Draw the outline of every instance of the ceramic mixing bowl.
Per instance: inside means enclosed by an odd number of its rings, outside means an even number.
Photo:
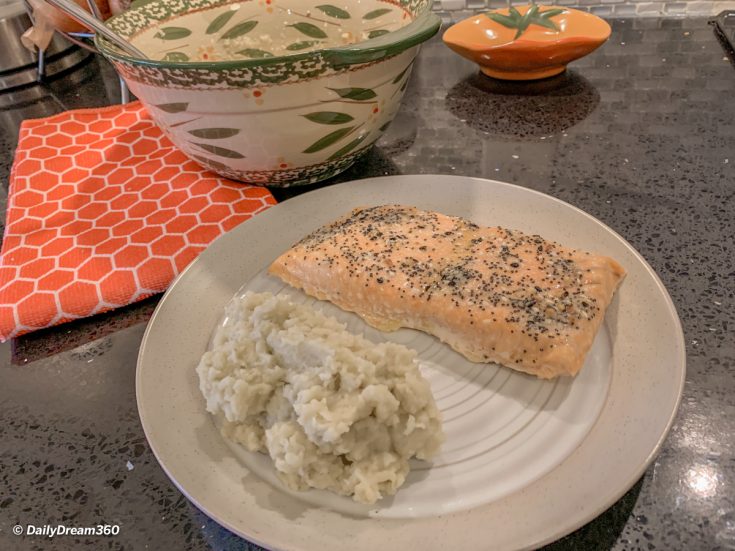
[[[430,12],[431,0],[251,0],[238,2],[218,0],[153,0],[134,4],[130,10],[107,21],[109,26],[149,56],[149,60],[131,58],[98,35],[96,45],[110,59],[133,93],[145,104],[154,120],[181,150],[206,168],[230,178],[253,183],[284,186],[317,182],[345,170],[379,138],[396,114],[420,45],[438,31],[440,20]]]

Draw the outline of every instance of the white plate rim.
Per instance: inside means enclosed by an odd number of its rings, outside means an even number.
[[[659,452],[674,421],[681,400],[686,372],[686,357],[683,330],[673,302],[659,277],[643,257],[623,237],[596,218],[580,209],[559,199],[529,188],[499,181],[473,177],[426,174],[428,175],[388,176],[353,181],[311,191],[274,206],[257,216],[275,216],[284,205],[293,205],[304,198],[322,194],[326,196],[348,186],[359,187],[385,184],[389,181],[397,185],[421,184],[439,178],[445,183],[492,186],[541,199],[585,218],[617,241],[636,261],[655,288],[668,316],[666,322],[672,324],[673,341],[667,344],[675,358],[672,368],[676,376],[672,381],[673,389],[668,398],[674,397],[664,415],[665,421],[657,430],[656,437],[647,442],[645,456],[639,459],[637,468],[626,470],[625,478],[602,496],[596,496],[593,503],[586,504],[572,511],[572,517],[554,527],[533,531],[533,520],[514,518],[513,510],[502,510],[502,522],[517,522],[530,530],[524,535],[503,539],[503,534],[490,546],[500,548],[527,549],[539,547],[567,535],[595,518],[620,499],[640,478]],[[142,399],[146,352],[150,349],[153,331],[161,322],[162,313],[182,284],[199,265],[212,254],[212,246],[236,238],[237,233],[245,232],[249,221],[221,236],[204,251],[176,278],[160,301],[149,322],[141,342],[136,371],[136,398],[141,423],[153,453],[166,474],[180,491],[201,510],[224,527],[254,543],[270,549],[312,549],[294,544],[291,534],[285,539],[266,534],[265,537],[257,531],[229,521],[210,503],[205,503],[189,490],[190,482],[179,480],[168,464],[169,459],[152,436],[154,420],[147,414],[147,403]],[[440,533],[449,530],[457,536],[468,535],[463,518],[481,515],[490,507],[497,510],[496,503],[488,506],[433,519],[441,522],[441,530],[432,530],[428,538],[425,532],[427,528],[426,519],[400,520],[400,529],[414,532],[411,525],[424,533],[417,532],[416,549],[422,549],[426,542],[436,540]],[[529,486],[534,487],[541,483],[547,484],[567,462]],[[487,542],[480,546],[474,541],[462,542],[465,549],[486,548]],[[390,521],[371,519],[377,528],[389,528]],[[356,538],[353,549],[360,549],[364,540]],[[334,521],[334,512],[318,511]],[[600,421],[599,417],[590,433],[595,431]],[[306,534],[306,542],[314,534]],[[292,532],[296,525],[289,524]],[[608,409],[606,404],[601,415]],[[612,384],[607,397],[612,393]],[[344,522],[355,522],[353,518]]]

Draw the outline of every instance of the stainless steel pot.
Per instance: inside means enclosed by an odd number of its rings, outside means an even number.
[[[21,35],[30,27],[32,23],[22,0],[0,0],[0,93],[37,82],[39,66],[47,77],[51,77],[74,66],[82,61],[90,54],[70,43],[56,32],[40,63],[38,54],[31,52],[23,46],[20,39]]]

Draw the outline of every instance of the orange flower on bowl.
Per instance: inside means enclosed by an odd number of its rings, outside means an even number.
[[[567,64],[590,53],[606,41],[611,33],[610,25],[598,17],[578,10],[556,6],[540,6],[532,4],[523,6],[497,10],[468,18],[450,27],[443,36],[444,42],[454,51],[478,64],[483,73],[491,77],[508,80],[529,80],[549,77],[563,72]]]

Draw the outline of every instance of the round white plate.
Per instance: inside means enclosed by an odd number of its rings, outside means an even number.
[[[337,185],[301,195],[269,209],[219,238],[190,265],[165,294],[148,326],[139,355],[136,385],[139,412],[148,441],[164,470],[182,492],[210,517],[247,539],[271,549],[332,550],[386,549],[495,549],[532,548],[561,537],[603,512],[636,482],[656,454],[672,422],[683,388],[685,365],[683,336],[677,314],[663,285],[642,257],[623,239],[591,216],[565,203],[531,190],[499,182],[462,177],[421,175],[378,178]],[[224,442],[205,408],[194,369],[227,302],[244,289],[284,292],[301,301],[311,300],[265,274],[264,269],[289,246],[309,232],[356,207],[387,203],[404,204],[464,217],[482,225],[499,225],[539,234],[567,245],[612,256],[628,270],[581,374],[573,380],[541,381],[503,368],[472,365],[427,335],[405,329],[387,335],[366,327],[357,317],[323,303],[315,304],[373,340],[390,339],[418,350],[422,370],[429,380],[445,419],[446,443],[431,465],[416,461],[406,484],[395,497],[366,508],[347,499],[322,492],[289,493],[277,480],[267,459]]]

